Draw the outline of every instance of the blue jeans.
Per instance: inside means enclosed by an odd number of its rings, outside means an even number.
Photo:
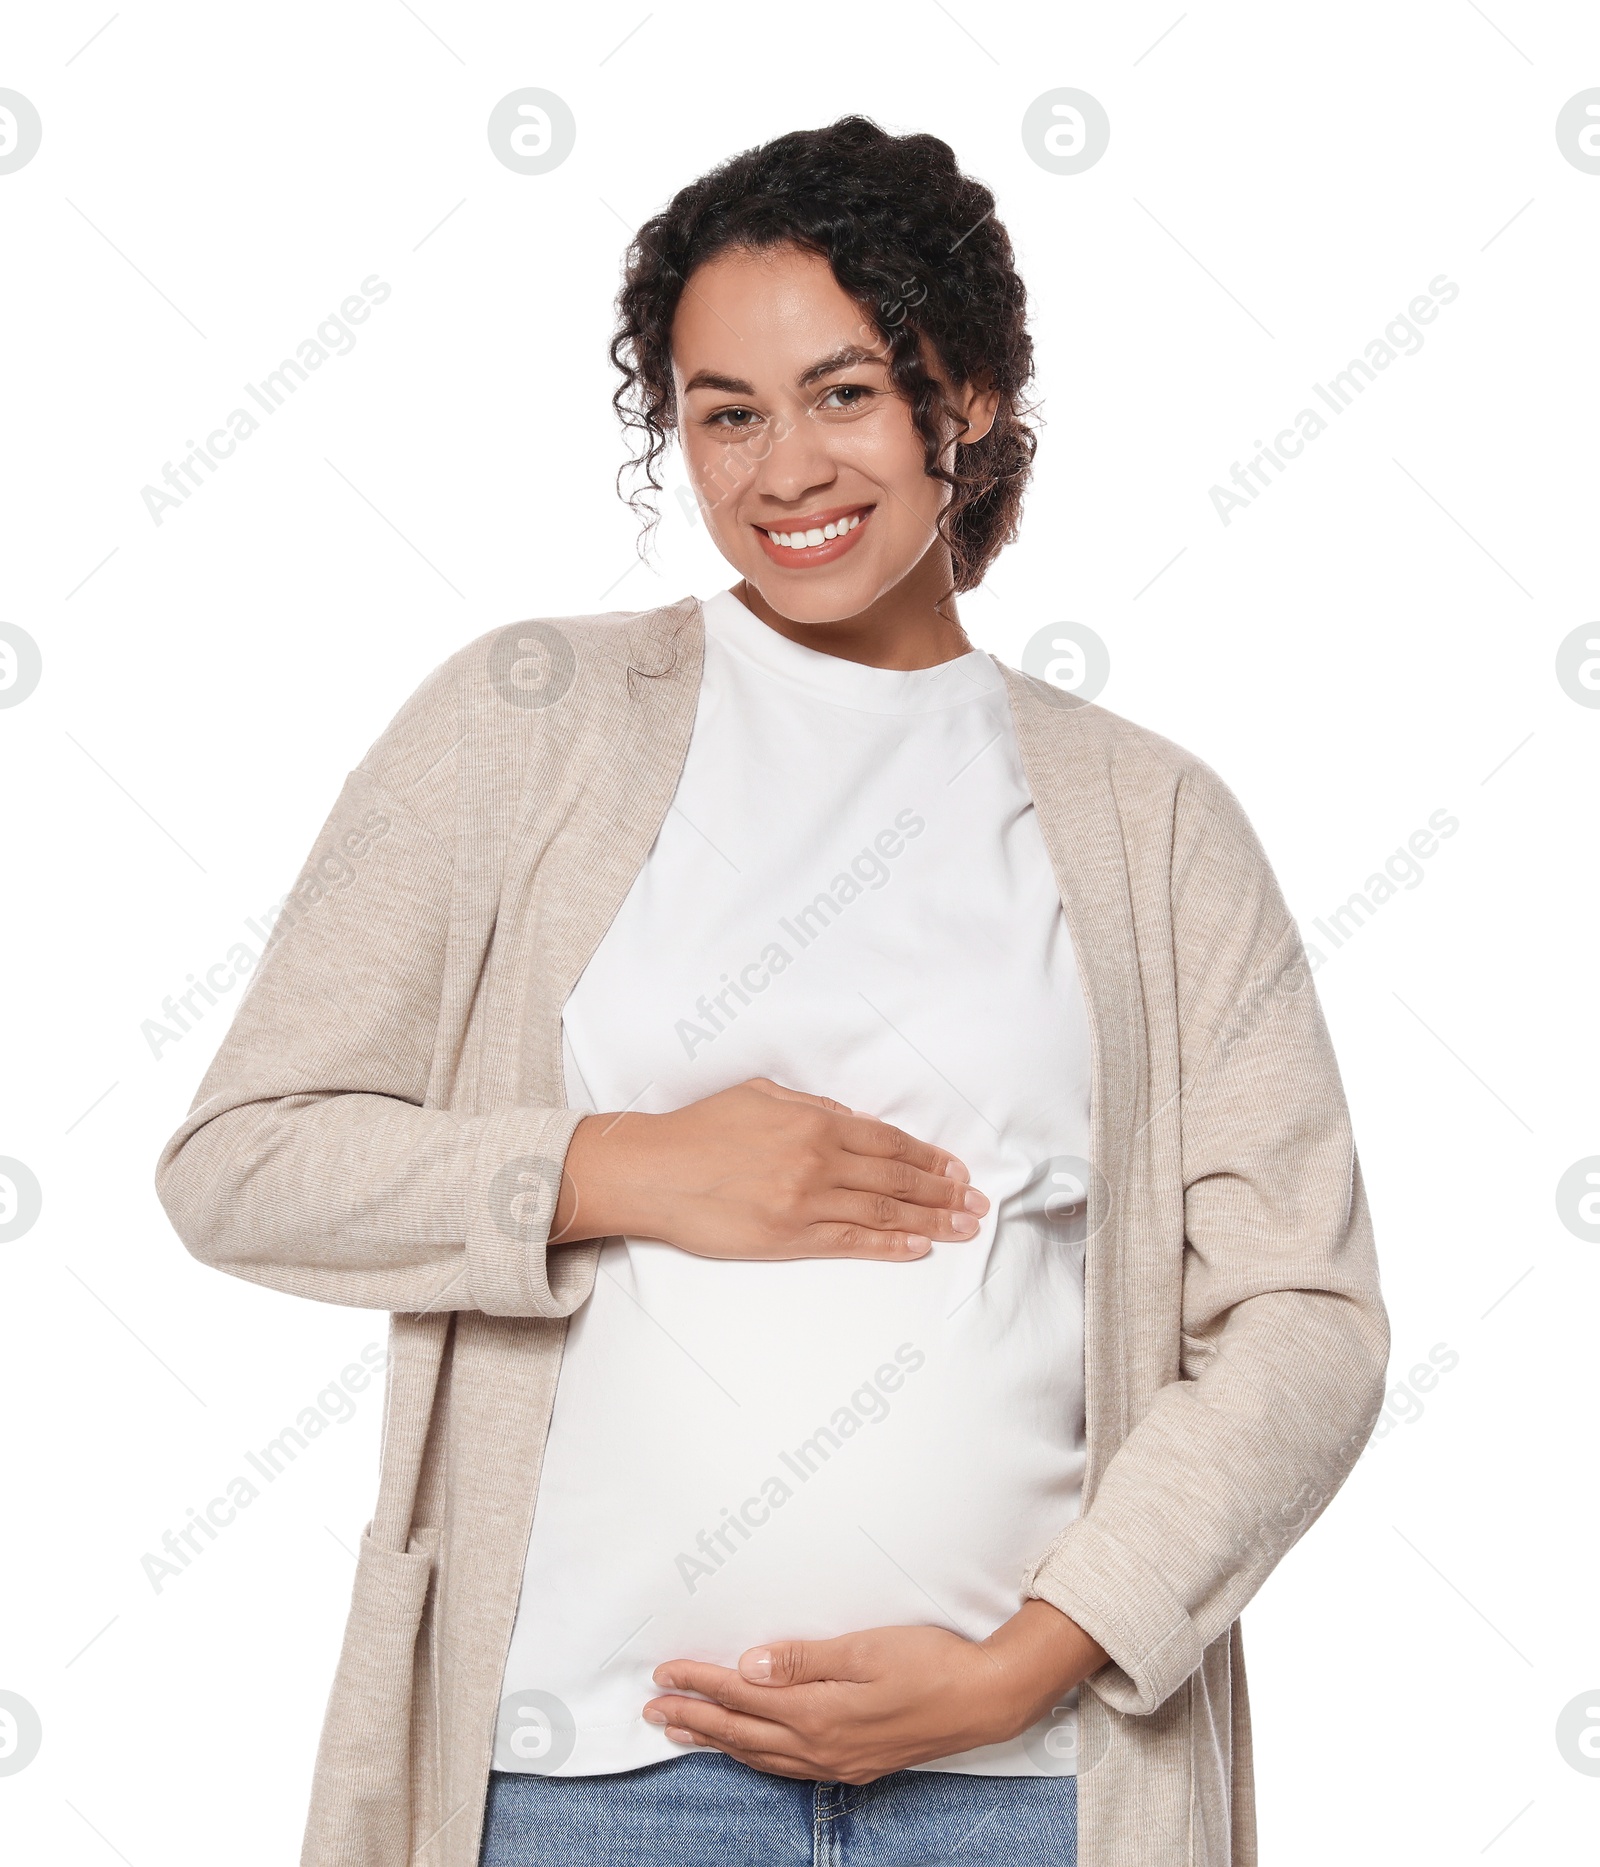
[[[1005,1863],[1007,1867],[1076,1867],[1076,1778],[1072,1776],[1002,1777],[919,1771],[898,1771],[865,1786],[803,1782],[751,1769],[717,1751],[700,1751],[639,1769],[603,1775],[561,1777],[491,1772],[480,1867],[927,1867],[937,1863]]]

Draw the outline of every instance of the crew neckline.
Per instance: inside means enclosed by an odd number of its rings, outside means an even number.
[[[885,669],[855,662],[800,645],[775,631],[728,589],[700,601],[708,638],[773,676],[799,687],[818,698],[861,711],[884,713],[927,713],[972,702],[1004,689],[1004,678],[992,656],[976,649],[933,667],[911,670]]]

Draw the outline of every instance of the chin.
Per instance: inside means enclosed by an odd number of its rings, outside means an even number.
[[[823,625],[848,620],[861,614],[879,598],[885,586],[875,577],[864,577],[858,574],[827,576],[821,566],[816,572],[774,573],[768,564],[742,571],[745,580],[779,616],[799,625]]]

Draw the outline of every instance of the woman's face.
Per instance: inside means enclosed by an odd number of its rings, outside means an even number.
[[[901,583],[928,554],[950,489],[924,472],[922,440],[889,378],[886,346],[870,320],[838,284],[826,259],[791,246],[755,252],[732,248],[696,269],[686,284],[670,333],[681,447],[702,512],[721,552],[779,615],[797,622],[832,622],[858,615]],[[993,421],[997,396],[951,385],[925,347],[928,366],[972,425],[964,439],[980,440]],[[947,562],[940,562],[935,599],[948,587]]]

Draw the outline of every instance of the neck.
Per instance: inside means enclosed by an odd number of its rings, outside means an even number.
[[[842,659],[901,672],[936,666],[970,652],[973,647],[961,625],[953,592],[948,551],[936,544],[906,577],[856,614],[837,620],[817,622],[796,621],[780,614],[747,579],[734,586],[734,594],[767,625],[793,642]]]

